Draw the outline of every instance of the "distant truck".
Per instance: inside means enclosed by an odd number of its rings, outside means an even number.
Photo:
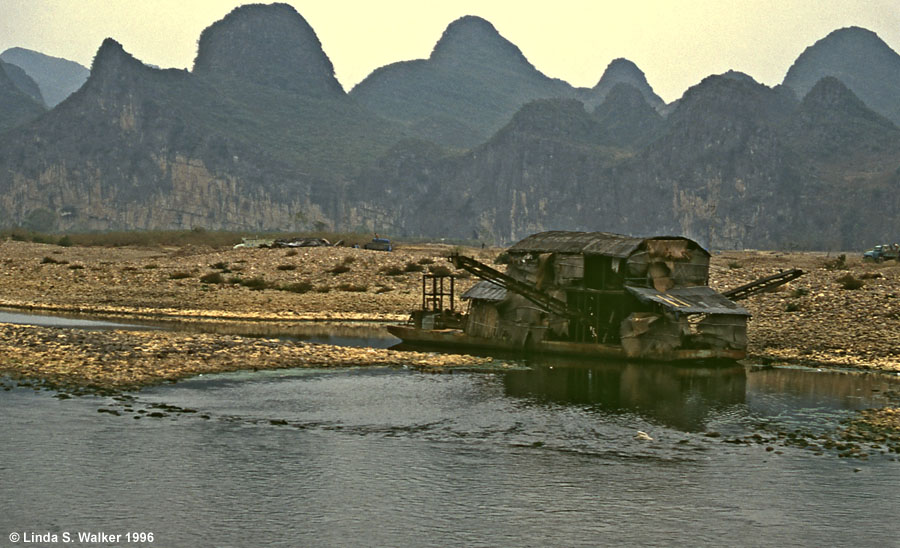
[[[392,245],[389,239],[379,237],[375,237],[369,242],[363,245],[364,249],[384,251],[392,251]]]
[[[876,246],[872,249],[867,251],[863,254],[863,259],[867,261],[882,262],[886,260],[891,260],[900,261],[900,245],[896,244],[892,245],[886,244]]]

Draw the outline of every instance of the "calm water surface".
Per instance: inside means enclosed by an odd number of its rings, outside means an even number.
[[[62,316],[54,314],[24,313],[0,308],[0,323],[5,323],[23,325],[33,325],[47,327],[56,327],[90,329],[133,329],[140,326],[135,325],[75,316]]]
[[[387,331],[383,324],[372,322],[343,322],[338,324],[327,322],[273,322],[205,321],[201,322],[137,320],[131,318],[121,321],[111,321],[105,318],[88,314],[63,314],[47,312],[29,312],[0,308],[0,323],[82,329],[110,330],[161,329],[182,332],[198,332],[253,337],[292,339],[315,343],[354,347],[389,348],[402,342]]]
[[[519,370],[432,375],[399,369],[288,370],[214,375],[145,390],[129,402],[90,396],[59,401],[51,393],[16,387],[0,395],[0,546],[7,546],[10,531],[152,531],[161,546],[900,546],[894,521],[900,506],[900,463],[876,451],[865,461],[781,445],[729,443],[736,438],[777,429],[828,430],[854,410],[884,404],[884,395],[899,388],[896,378],[784,369],[766,370],[638,365],[572,364],[558,361]],[[634,440],[637,430],[648,432],[654,441]]]

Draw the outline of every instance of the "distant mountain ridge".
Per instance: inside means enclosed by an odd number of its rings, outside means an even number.
[[[25,71],[16,65],[0,60],[0,66],[16,87],[30,97],[36,102],[42,106],[46,106],[39,87],[35,81],[29,77]]]
[[[518,108],[533,99],[573,95],[574,91],[568,84],[545,76],[528,61],[517,47],[501,36],[489,21],[473,16],[467,16],[450,23],[428,59],[399,62],[378,69],[350,90],[350,96],[380,116],[406,124],[415,135],[448,145],[467,148],[482,142],[503,125]]]
[[[45,107],[40,98],[39,92],[34,96],[34,82],[29,80],[20,67],[0,61],[0,134],[13,128],[27,123],[35,119],[45,111]]]
[[[661,112],[665,106],[664,102],[653,90],[647,81],[643,72],[633,62],[623,58],[616,58],[608,65],[597,84],[589,90],[579,90],[578,98],[584,101],[589,107],[593,108],[602,103],[613,88],[619,84],[628,84],[639,91],[650,106]]]
[[[615,84],[605,95],[604,101],[594,109],[593,114],[603,128],[600,142],[606,145],[627,148],[633,148],[648,144],[653,139],[664,120],[656,108],[647,100],[647,96],[639,89],[630,84],[621,82]]]
[[[601,230],[643,235],[665,233],[687,235],[710,247],[849,249],[892,236],[900,209],[900,129],[838,77],[821,77],[802,96],[786,84],[770,88],[734,70],[702,80],[671,105],[662,105],[638,67],[624,59],[612,61],[594,88],[576,88],[542,74],[486,20],[467,16],[450,24],[428,59],[396,63],[377,70],[348,94],[343,91],[313,29],[291,6],[241,6],[202,33],[194,70],[160,70],[141,63],[110,38],[99,48],[88,81],[58,107],[0,135],[0,219],[50,231],[197,227],[253,231],[326,229],[371,231],[400,236],[452,237],[503,243],[546,229]],[[31,99],[12,83],[3,81],[12,97]],[[876,202],[885,214],[869,215]]]
[[[79,88],[87,79],[89,70],[79,64],[68,60],[53,57],[37,52],[21,48],[9,48],[0,55],[0,60],[20,66],[38,85],[44,101],[49,108],[54,107]]]
[[[900,77],[900,57],[873,32],[859,27],[850,27],[836,30],[806,49],[797,59],[787,72],[783,84],[796,92],[798,98],[804,97],[820,79],[830,76],[837,78],[856,94],[868,107],[891,120],[896,124],[900,124]]]

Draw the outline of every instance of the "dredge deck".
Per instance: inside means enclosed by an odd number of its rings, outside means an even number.
[[[609,233],[550,231],[532,235],[508,248],[505,272],[470,257],[452,253],[448,259],[453,266],[482,279],[459,297],[469,303],[465,313],[456,309],[454,275],[423,275],[421,309],[413,311],[409,324],[389,327],[390,332],[407,343],[448,347],[657,361],[736,360],[746,357],[748,311],[734,302],[761,291],[768,291],[803,274],[797,269],[764,278],[722,294],[708,286],[710,253],[693,240],[678,236],[639,238]]]

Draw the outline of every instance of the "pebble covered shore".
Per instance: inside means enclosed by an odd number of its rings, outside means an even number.
[[[759,363],[807,365],[817,367],[836,367],[883,371],[900,371],[900,265],[895,261],[872,263],[862,261],[860,253],[802,253],[743,251],[714,254],[710,284],[721,292],[782,270],[801,268],[806,274],[772,292],[752,296],[741,302],[753,315],[749,327],[749,360]]]

